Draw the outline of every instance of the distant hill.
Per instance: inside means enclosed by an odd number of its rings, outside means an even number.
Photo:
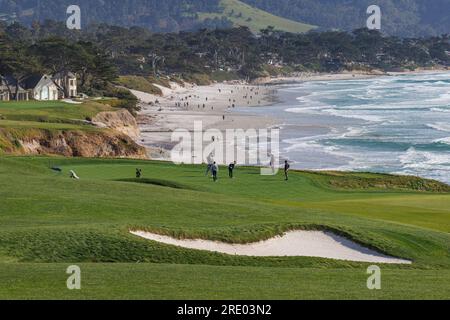
[[[365,26],[368,15],[366,11],[371,4],[378,4],[382,10],[382,31],[387,34],[408,37],[438,35],[450,33],[450,0],[380,0],[376,1],[370,0],[256,0],[241,0],[244,2],[255,7],[265,10],[273,14],[290,19],[320,26],[325,29],[353,30]]]
[[[124,0],[120,1],[90,0],[76,0],[77,4],[82,8],[82,24],[103,23],[122,26],[141,26],[156,32],[168,32],[206,28],[223,28],[239,25],[248,26],[254,33],[270,25],[280,30],[298,33],[307,31],[317,26],[321,29],[353,30],[365,26],[367,17],[366,10],[369,5],[373,4],[373,0],[203,0]],[[401,36],[426,36],[450,33],[450,0],[378,0],[377,4],[381,6],[383,14],[382,31],[387,34]],[[66,8],[74,2],[70,0],[0,0],[0,21],[10,22],[16,20],[29,25],[35,21],[42,21],[48,19],[62,21],[66,20]]]
[[[280,30],[297,33],[311,30],[314,26],[275,16],[237,0],[131,0],[125,1],[79,0],[77,2],[81,9],[82,17],[82,24],[86,26],[93,23],[106,23],[110,25],[146,27],[155,32],[168,32],[186,30],[192,30],[204,28],[225,28],[233,26],[248,26],[254,33],[271,25]],[[18,21],[29,25],[35,21],[42,21],[48,19],[59,21],[67,20],[66,8],[74,2],[70,0],[20,0],[16,1],[0,0],[0,18],[10,21],[16,17]]]
[[[234,26],[246,26],[256,33],[268,26],[273,26],[275,29],[294,33],[301,33],[309,31],[317,27],[316,26],[301,23],[274,15],[260,9],[256,8],[237,0],[221,0],[219,3],[219,11],[212,13],[200,13],[199,16],[200,20],[220,18],[224,17],[231,21]]]
[[[166,32],[196,29],[204,26],[211,27],[232,25],[226,19],[221,20],[201,22],[198,18],[197,12],[219,12],[219,0],[122,0],[118,1],[108,0],[79,0],[75,1],[69,0],[0,0],[0,14],[11,16],[16,15],[19,22],[30,25],[35,21],[53,20],[64,21],[68,18],[66,11],[69,6],[75,3],[80,6],[82,17],[82,27],[94,23],[103,23],[120,26],[142,26],[156,32]]]

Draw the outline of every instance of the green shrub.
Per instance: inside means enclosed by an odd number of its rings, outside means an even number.
[[[140,109],[140,106],[138,105],[138,101],[137,97],[132,94],[129,90],[121,88],[111,87],[104,95],[117,99],[112,99],[104,100],[103,103],[106,103],[115,108],[121,108],[126,109],[135,116]]]
[[[129,89],[140,91],[151,94],[160,95],[162,95],[162,90],[157,87],[150,82],[151,78],[147,79],[141,76],[121,76],[114,82],[118,85],[125,87]]]
[[[192,73],[194,74],[183,74],[183,79],[184,79],[188,82],[194,83],[198,85],[208,85],[212,82],[211,81],[210,77],[206,74]]]

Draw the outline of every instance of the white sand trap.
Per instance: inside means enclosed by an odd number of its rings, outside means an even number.
[[[250,244],[231,244],[206,240],[181,240],[170,237],[142,231],[130,231],[136,236],[166,244],[173,245],[185,248],[203,250],[233,255],[267,257],[274,257],[299,256],[316,257],[361,262],[385,263],[392,264],[411,264],[411,261],[390,257],[364,247],[343,237],[334,234],[329,232],[315,231],[297,231],[289,232],[280,237],[276,237],[268,240]]]

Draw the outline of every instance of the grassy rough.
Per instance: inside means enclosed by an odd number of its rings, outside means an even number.
[[[319,173],[313,173],[321,176],[329,187],[345,190],[402,190],[408,191],[406,190],[429,192],[439,192],[446,193],[450,192],[450,186],[444,183],[438,181],[411,176],[398,176],[385,174],[363,173],[324,172]]]

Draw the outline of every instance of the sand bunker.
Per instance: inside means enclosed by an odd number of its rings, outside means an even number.
[[[411,261],[390,257],[364,247],[352,241],[329,232],[315,231],[297,231],[289,232],[280,237],[276,237],[268,240],[250,244],[231,244],[206,240],[181,240],[170,237],[142,231],[132,231],[131,233],[137,236],[162,243],[186,248],[210,251],[233,255],[267,257],[274,257],[299,256],[316,257],[361,262],[385,263],[394,264],[411,264]]]

